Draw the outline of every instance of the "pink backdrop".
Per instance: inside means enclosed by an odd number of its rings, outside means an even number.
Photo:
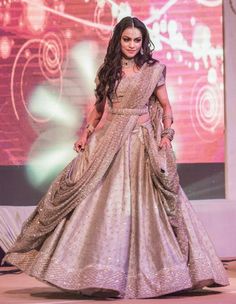
[[[156,47],[155,57],[167,65],[167,85],[175,119],[174,126],[176,133],[174,146],[178,163],[195,163],[224,162],[224,103],[222,25],[222,10],[221,1],[213,0],[183,1],[156,1],[152,0],[134,1],[94,1],[30,0],[20,1],[0,0],[0,165],[12,165],[25,164],[36,151],[44,153],[50,150],[50,145],[57,145],[58,152],[64,143],[70,144],[86,113],[93,102],[94,79],[96,71],[103,58],[113,25],[124,16],[129,15],[137,16],[144,21],[150,31],[150,35]]]

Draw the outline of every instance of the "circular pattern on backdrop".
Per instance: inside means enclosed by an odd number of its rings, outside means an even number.
[[[218,85],[205,84],[208,83],[206,77],[201,77],[195,84],[192,91],[191,97],[190,112],[192,124],[196,133],[201,140],[205,142],[213,142],[217,140],[220,132],[222,132],[222,126],[224,122],[224,118],[223,95]]]
[[[41,117],[32,112],[29,107],[29,94],[35,89],[35,85],[42,84],[55,94],[58,103],[59,102],[62,94],[62,83],[63,79],[62,74],[66,66],[64,63],[64,58],[66,58],[67,49],[67,45],[62,39],[64,35],[49,32],[41,39],[37,38],[29,40],[20,48],[15,58],[13,65],[11,77],[11,99],[14,113],[17,119],[21,122],[22,121],[24,128],[28,133],[29,129],[25,122],[24,118],[26,115],[34,130],[38,131],[42,128],[44,123],[50,121],[51,117],[51,113],[48,113],[48,117]]]
[[[39,47],[39,65],[42,73],[46,79],[50,81],[55,79],[56,78],[60,77],[62,70],[62,65],[64,61],[65,55],[66,52],[67,54],[67,44],[63,42],[62,38],[57,34],[53,32],[47,32],[43,38],[40,42]]]

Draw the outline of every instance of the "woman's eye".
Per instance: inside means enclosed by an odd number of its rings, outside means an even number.
[[[123,38],[123,39],[124,42],[128,42],[132,39],[128,38]],[[141,42],[141,39],[135,39],[134,42],[137,43]]]

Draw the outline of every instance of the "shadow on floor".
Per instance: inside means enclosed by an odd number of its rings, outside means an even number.
[[[5,291],[5,294],[16,295],[25,295],[25,294],[29,295],[33,297],[45,299],[50,300],[56,299],[65,300],[98,300],[96,301],[107,300],[111,301],[114,300],[121,300],[120,298],[114,297],[108,295],[104,296],[105,295],[101,293],[97,293],[96,296],[90,296],[84,295],[74,292],[67,292],[59,291],[55,289],[55,292],[52,288],[42,287],[38,287],[40,288],[36,288],[18,289]]]
[[[212,295],[221,294],[222,292],[214,290],[204,289],[198,289],[200,290],[182,291],[181,291],[165,295],[158,297],[161,299],[181,298],[186,297],[204,296],[208,296]]]
[[[98,300],[96,301],[107,300],[111,301],[118,300],[122,300],[121,298],[105,296],[101,293],[94,296],[81,295],[81,294],[74,292],[67,292],[59,291],[55,289],[55,291],[51,288],[46,288],[41,287],[39,288],[32,288],[22,289],[10,290],[5,292],[6,294],[17,295],[22,295],[27,294],[33,297],[47,299],[74,300]],[[215,291],[207,289],[199,289],[201,290],[185,291],[181,291],[157,297],[149,298],[150,299],[174,299],[190,297],[209,296],[218,294],[222,293],[219,291]]]

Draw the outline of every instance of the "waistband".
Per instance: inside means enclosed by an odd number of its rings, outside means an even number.
[[[117,109],[109,107],[108,109],[108,113],[119,115],[136,115],[140,116],[141,115],[146,114],[150,111],[148,111],[148,107],[143,108],[139,109],[137,108],[133,109],[127,108],[117,108]]]

